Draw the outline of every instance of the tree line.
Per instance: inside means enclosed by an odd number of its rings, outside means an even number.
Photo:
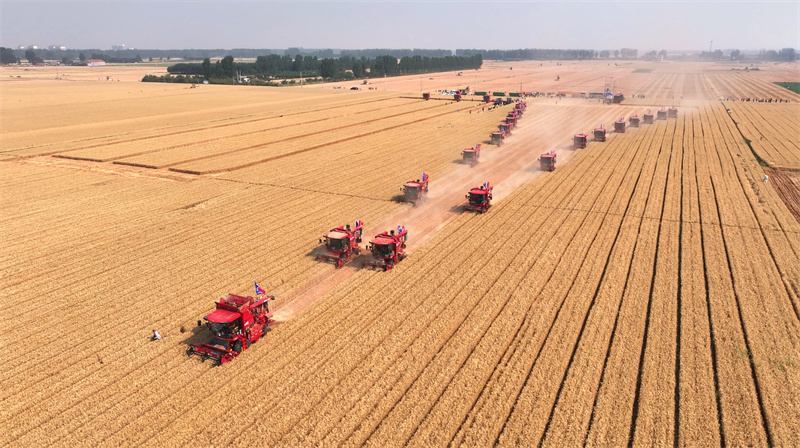
[[[258,56],[254,62],[235,62],[232,55],[228,55],[212,64],[210,58],[205,58],[202,63],[180,63],[169,66],[166,71],[173,75],[200,76],[209,81],[233,78],[238,76],[262,79],[313,77],[341,80],[360,78],[368,78],[475,69],[481,68],[483,60],[481,55],[432,57],[416,55],[403,57],[399,60],[393,55],[383,55],[373,58],[345,55],[338,58],[319,58],[315,56],[305,56],[298,54],[293,58],[288,55],[271,54]]]

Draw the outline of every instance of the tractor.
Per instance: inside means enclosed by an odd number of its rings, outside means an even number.
[[[541,155],[539,159],[541,168],[544,171],[554,171],[556,167],[556,154],[554,149],[549,152]]]
[[[646,124],[653,124],[654,120],[654,116],[652,112],[648,109],[646,113],[643,116],[643,123]]]
[[[619,120],[614,123],[614,132],[617,133],[625,133],[626,131],[626,124],[623,116]]]
[[[271,330],[269,326],[273,321],[272,316],[267,303],[275,298],[271,295],[256,299],[250,296],[244,297],[232,294],[228,294],[215,303],[216,310],[204,317],[206,324],[212,335],[212,343],[194,343],[187,350],[187,356],[198,355],[202,361],[213,359],[220,365],[232,360]],[[197,325],[202,327],[202,322],[198,320]]]
[[[601,142],[605,142],[606,140],[606,129],[605,129],[603,124],[602,123],[600,128],[595,128],[593,132],[593,141]]]
[[[503,142],[505,138],[506,134],[504,131],[500,130],[501,131],[496,131],[491,134],[490,133],[491,142],[499,147],[502,146]]]
[[[405,250],[408,233],[404,226],[398,226],[397,231],[393,230],[376,235],[370,242],[369,247],[372,254],[372,259],[364,262],[364,268],[368,267],[373,268],[377,267],[381,268],[385,271],[392,269],[394,265],[403,260],[406,256]]]
[[[430,92],[426,92],[422,94],[423,99],[427,101],[430,100]]]
[[[463,163],[469,163],[472,168],[479,163],[480,153],[481,144],[476,144],[475,148],[467,148],[463,150],[461,154],[462,156]]]
[[[512,134],[511,130],[513,125],[506,123],[501,123],[498,127],[500,132],[504,132],[506,136],[510,136]]]
[[[587,145],[587,137],[588,137],[586,133],[578,133],[580,134],[575,134],[573,138],[573,147],[576,149],[581,148],[585,148]]]
[[[406,182],[401,189],[403,193],[403,201],[412,203],[415,207],[420,202],[427,198],[429,176],[424,172],[421,179]]]
[[[322,238],[318,239],[321,244],[324,238],[325,245],[328,253],[315,256],[318,261],[326,261],[335,263],[337,269],[342,267],[351,260],[352,256],[360,254],[360,244],[362,240],[363,222],[358,219],[355,223],[355,228],[351,228],[349,224],[332,229]]]
[[[659,120],[666,120],[667,118],[667,109],[664,107],[662,107],[657,113],[656,119]]]
[[[468,203],[464,207],[464,211],[475,211],[484,214],[491,207],[492,193],[493,186],[492,186],[487,182],[479,187],[473,187],[465,197],[468,199]]]
[[[640,121],[638,114],[633,114],[629,119],[629,123],[631,127],[639,127]]]
[[[667,114],[668,118],[677,118],[677,114],[678,114],[677,108],[673,106],[668,109]]]

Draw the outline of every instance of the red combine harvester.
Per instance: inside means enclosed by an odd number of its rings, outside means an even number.
[[[667,109],[664,107],[662,107],[657,113],[657,120],[666,120],[667,118]]]
[[[586,133],[578,133],[580,134],[575,134],[573,138],[573,147],[576,149],[580,148],[584,148],[588,145],[587,144],[588,137]]]
[[[516,112],[512,112],[514,113],[509,113],[505,119],[506,123],[511,124],[512,124],[515,128],[518,123],[519,114]]]
[[[483,95],[483,102],[486,103],[490,103],[491,101],[491,95],[490,95],[486,94],[488,95]]]
[[[513,125],[506,123],[501,123],[498,127],[500,132],[503,132],[506,136],[510,136],[512,134],[511,130]]]
[[[619,120],[614,123],[614,132],[619,133],[625,133],[626,131],[626,124],[623,116]]]
[[[466,196],[464,197],[468,199],[468,203],[464,207],[464,211],[475,211],[484,214],[491,207],[492,193],[493,186],[492,186],[487,182],[481,186],[472,188]]]
[[[518,113],[522,114],[525,111],[526,107],[526,102],[524,101],[520,101],[515,105],[515,109]]]
[[[616,93],[618,94],[614,94],[613,97],[612,102],[617,104],[622,103],[622,102],[625,98],[623,94],[621,93]]]
[[[634,114],[629,118],[629,122],[631,127],[639,127],[640,121],[638,114]]]
[[[479,163],[480,153],[481,144],[476,144],[475,148],[468,148],[463,150],[461,154],[462,156],[463,163],[469,163],[472,168],[478,163]]]
[[[426,92],[422,94],[424,100],[426,100],[426,101],[430,99],[430,92]]]
[[[216,360],[219,365],[229,362],[270,331],[269,325],[273,322],[272,315],[268,307],[268,301],[274,300],[274,296],[267,296],[257,299],[229,294],[215,302],[216,310],[205,316],[206,324],[213,336],[212,343],[194,343],[187,350],[187,356],[198,355],[204,361],[209,358]],[[198,327],[203,324],[198,320]]]
[[[606,129],[605,129],[603,124],[602,123],[600,128],[595,128],[593,132],[593,140],[596,141],[601,142],[605,142],[606,140]]]
[[[646,113],[643,116],[643,123],[646,124],[653,124],[654,120],[654,116],[650,110],[648,109]]]
[[[350,261],[353,255],[360,255],[360,249],[359,245],[362,240],[363,222],[358,219],[355,223],[355,228],[351,228],[350,224],[332,229],[323,237],[328,254],[319,255],[315,256],[318,261],[327,261],[336,263],[336,268],[340,268]],[[323,239],[318,239],[321,244]]]
[[[491,134],[490,133],[491,142],[499,147],[502,146],[503,142],[505,138],[506,134],[505,132],[501,130],[502,131],[496,131]]]
[[[461,93],[455,93],[454,96],[454,101],[456,102],[460,102],[462,97]]]
[[[370,267],[372,268],[377,267],[381,268],[385,271],[392,269],[394,265],[403,260],[406,256],[405,250],[408,233],[404,226],[398,226],[397,232],[393,230],[376,235],[371,241],[369,247],[372,254],[372,260],[365,261],[364,268]]]
[[[541,168],[544,171],[554,171],[556,167],[556,154],[554,149],[549,152],[541,155],[539,159]]]
[[[673,106],[668,109],[668,118],[677,118],[678,113],[677,108]]]
[[[413,181],[406,182],[401,190],[404,194],[403,198],[404,202],[410,202],[415,206],[420,202],[427,198],[429,176],[425,173],[423,173],[421,181],[420,179]]]

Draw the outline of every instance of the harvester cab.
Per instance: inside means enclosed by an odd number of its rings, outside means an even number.
[[[490,136],[491,138],[491,142],[499,147],[502,146],[503,142],[505,138],[506,134],[504,131],[500,130],[501,131],[497,131],[493,132]]]
[[[586,133],[578,133],[580,134],[575,134],[573,138],[573,147],[576,149],[580,148],[584,148],[588,145],[587,144],[588,137]]]
[[[492,187],[488,181],[480,186],[472,188],[465,197],[468,199],[468,203],[464,207],[464,211],[475,211],[484,214],[491,206],[493,185]]]
[[[423,99],[427,101],[428,100],[430,100],[430,92],[426,92],[422,94]]]
[[[645,114],[643,114],[643,123],[646,124],[653,124],[654,120],[654,115],[649,108]]]
[[[394,265],[403,260],[406,256],[405,250],[408,233],[404,226],[398,226],[397,231],[393,230],[376,235],[370,242],[369,247],[372,254],[372,259],[364,262],[364,268],[370,267],[373,268],[377,267],[381,268],[385,271],[392,269]]]
[[[472,168],[479,162],[481,144],[479,143],[473,148],[468,148],[463,150],[461,154],[462,156],[463,163],[469,163]]]
[[[508,123],[500,123],[502,124],[498,125],[499,131],[504,133],[505,135],[510,136],[511,134],[511,130],[513,125]]]
[[[662,107],[657,113],[657,117],[655,117],[659,120],[666,120],[667,118],[667,109],[664,107]]]
[[[614,123],[614,132],[619,133],[625,133],[626,129],[626,124],[623,116],[619,120]]]
[[[425,173],[423,173],[421,180],[419,179],[412,181],[406,182],[401,190],[403,193],[403,200],[406,202],[410,202],[414,205],[427,198],[429,176]]]
[[[360,254],[360,244],[362,240],[363,226],[363,221],[357,220],[353,229],[349,224],[345,226],[340,226],[331,230],[319,240],[320,244],[324,241],[326,247],[327,253],[315,256],[317,260],[335,263],[337,269],[342,267],[351,260],[352,256]]]
[[[639,127],[640,121],[638,114],[634,114],[629,118],[629,122],[631,127]]]
[[[606,129],[605,129],[603,124],[602,123],[600,128],[595,128],[593,133],[594,139],[594,141],[605,142],[606,140]]]
[[[205,316],[206,325],[212,336],[212,341],[208,343],[194,343],[187,350],[187,356],[199,355],[202,361],[213,358],[219,365],[229,362],[270,331],[269,325],[274,322],[272,314],[269,309],[268,302],[274,300],[274,296],[261,296],[257,299],[232,294],[228,294],[215,303],[216,310]],[[202,326],[202,322],[198,320],[198,326]]]
[[[539,159],[541,168],[544,171],[554,171],[556,167],[556,154],[554,149],[549,152],[541,155]]]
[[[668,109],[667,114],[668,118],[677,118],[678,113],[677,108],[673,106]]]

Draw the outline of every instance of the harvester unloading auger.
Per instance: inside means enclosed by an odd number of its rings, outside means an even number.
[[[207,359],[213,359],[220,365],[232,360],[271,330],[269,326],[274,320],[267,303],[275,298],[271,295],[264,295],[264,291],[256,285],[258,299],[230,294],[220,298],[215,304],[216,308],[213,312],[203,317],[212,336],[212,341],[208,343],[194,343],[187,350],[187,356],[198,355],[203,362]],[[198,326],[202,326],[201,321],[197,321]]]
[[[362,240],[363,222],[357,219],[354,229],[349,225],[338,227],[330,230],[323,238],[319,239],[319,243],[325,242],[327,254],[321,254],[316,256],[316,260],[334,262],[337,268],[341,268],[345,264],[351,260],[352,256],[360,254],[360,244]]]
[[[385,271],[391,270],[397,263],[403,260],[406,256],[405,250],[408,233],[404,226],[398,226],[397,231],[393,230],[376,235],[369,243],[369,247],[373,258],[364,262],[364,268],[380,268]]]

